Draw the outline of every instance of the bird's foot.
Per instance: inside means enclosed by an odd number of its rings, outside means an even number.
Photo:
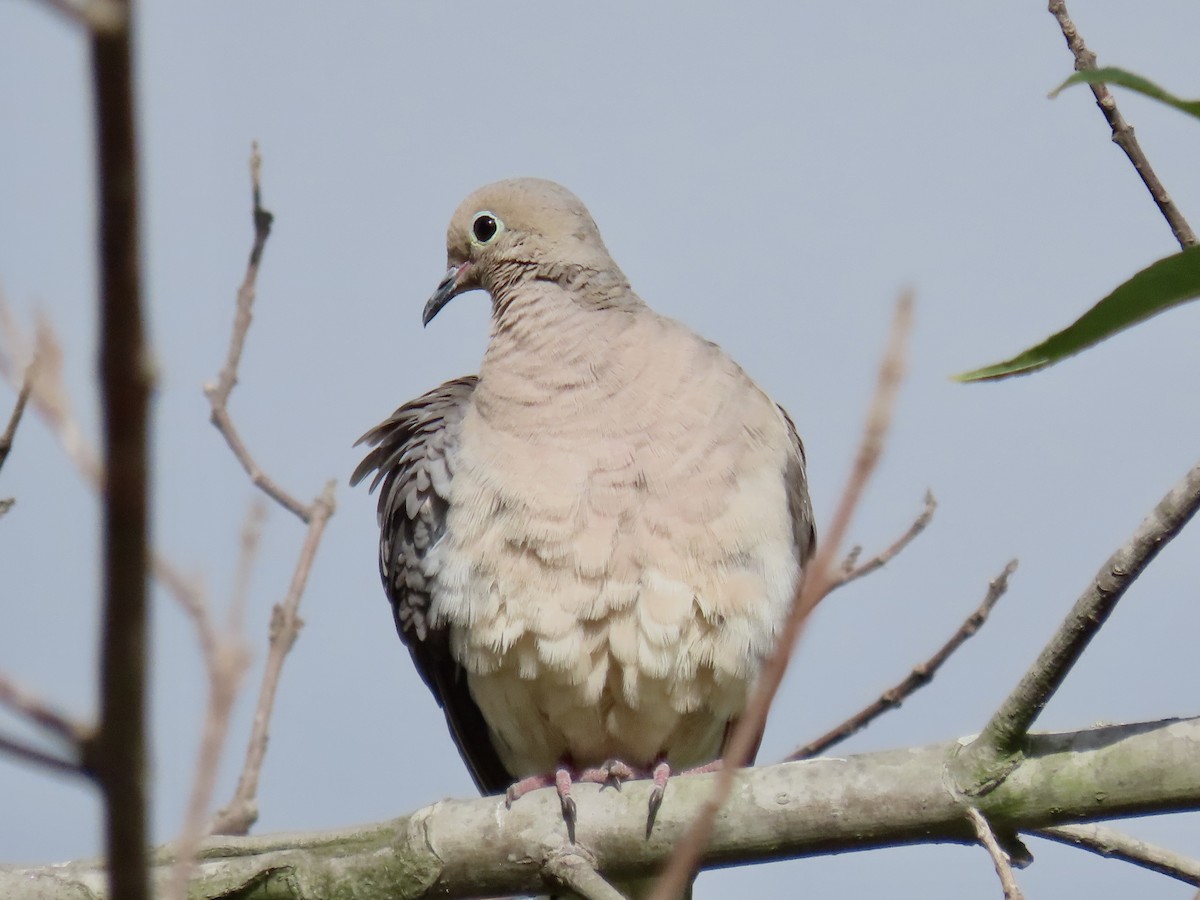
[[[647,824],[647,836],[652,829],[658,811],[662,803],[668,781],[672,774],[671,768],[668,762],[661,759],[654,767],[650,776],[653,782],[649,799],[649,814]],[[681,775],[701,774],[719,771],[723,766],[723,760],[719,758],[708,763],[683,771]]]
[[[600,784],[601,788],[612,785],[619,792],[623,781],[638,777],[640,773],[621,761],[613,759],[607,761],[598,767],[584,769],[577,774],[575,781]]]

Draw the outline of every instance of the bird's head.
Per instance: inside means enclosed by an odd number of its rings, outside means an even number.
[[[617,281],[627,288],[627,283],[606,249],[594,221],[581,201],[561,185],[541,179],[519,178],[492,183],[472,193],[454,212],[447,234],[447,272],[423,309],[422,321],[426,326],[453,297],[474,289],[487,290],[495,300],[501,290],[530,278],[561,281],[582,272],[596,275],[598,283],[607,284]]]

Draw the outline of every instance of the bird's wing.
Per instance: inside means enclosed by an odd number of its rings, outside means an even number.
[[[441,706],[455,742],[479,789],[488,794],[504,791],[514,780],[497,756],[487,724],[469,691],[465,673],[450,654],[448,628],[431,620],[430,609],[437,578],[436,558],[430,553],[445,533],[458,430],[477,378],[470,376],[450,381],[399,408],[394,414],[357,441],[372,448],[350,477],[353,486],[374,472],[370,490],[382,486],[378,503],[378,520],[381,532],[379,562],[382,581],[393,610],[396,627],[424,681]]]
[[[792,519],[795,553],[802,568],[806,566],[816,551],[816,531],[806,475],[806,456],[804,447],[794,422],[783,407],[779,406],[789,432],[789,437],[794,454],[790,456],[784,473],[785,487],[787,491],[789,512]]]

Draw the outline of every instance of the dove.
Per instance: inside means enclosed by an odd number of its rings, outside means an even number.
[[[480,791],[515,798],[537,787],[556,785],[566,816],[573,817],[572,782],[652,778],[651,816],[671,774],[714,766],[779,635],[815,541],[804,448],[792,419],[718,346],[646,305],[610,255],[589,212],[571,192],[550,181],[522,177],[491,184],[472,193],[454,212],[447,234],[448,269],[421,313],[425,326],[456,296],[479,289],[491,297],[491,333],[477,374],[452,380],[405,404],[360,439],[370,448],[350,480],[378,490],[379,569],[400,638],[443,712],[456,745]]]

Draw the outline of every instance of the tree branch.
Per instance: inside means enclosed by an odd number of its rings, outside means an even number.
[[[1078,847],[1103,856],[1128,862],[1200,888],[1200,861],[1132,837],[1114,829],[1099,824],[1053,826],[1029,832],[1037,836]]]
[[[272,214],[263,208],[261,200],[261,157],[255,144],[250,161],[251,172],[254,237],[245,275],[237,294],[235,317],[225,363],[215,381],[206,386],[205,392],[210,402],[213,423],[224,437],[255,486],[308,525],[305,539],[285,599],[273,608],[268,654],[256,707],[254,722],[245,760],[233,799],[216,814],[211,831],[227,834],[245,834],[257,819],[257,785],[266,751],[270,718],[284,660],[294,643],[303,624],[297,611],[327,522],[335,509],[335,481],[331,480],[310,504],[302,504],[265,474],[247,451],[228,412],[227,402],[238,377],[238,370],[252,316],[258,270],[273,220]]]
[[[922,533],[931,521],[937,507],[936,499],[931,491],[927,490],[924,499],[924,507],[922,511],[905,532],[892,545],[860,565],[858,561],[862,547],[855,547],[844,561],[839,574],[830,588],[830,592],[849,583],[872,573],[883,567],[901,552],[918,536]]]
[[[981,628],[995,605],[1007,590],[1008,580],[1017,567],[1017,560],[1010,561],[998,576],[991,581],[983,602],[972,612],[951,637],[934,655],[914,668],[904,680],[881,694],[875,702],[820,737],[798,749],[788,756],[787,760],[800,760],[815,757],[860,731],[885,712],[897,708],[917,690],[931,682],[936,673],[952,654]]]
[[[1174,486],[1136,530],[1130,539],[1106,561],[1046,646],[979,735],[956,759],[954,768],[961,789],[972,796],[989,791],[1020,763],[1028,730],[1125,593],[1154,558],[1185,526],[1200,507],[1200,464],[1196,465]]]
[[[1090,84],[1099,108],[1111,128],[1113,141],[1123,150],[1141,178],[1181,247],[1186,248],[1197,244],[1197,239],[1189,224],[1174,204],[1141,148],[1132,128],[1121,114],[1111,93],[1104,84]],[[1087,47],[1068,14],[1064,0],[1050,0],[1048,9],[1058,22],[1068,46],[1074,56],[1076,70],[1096,69],[1096,56]]]
[[[734,776],[735,787],[704,853],[705,865],[716,866],[930,842],[976,843],[965,809],[974,805],[1000,833],[1155,812],[1200,809],[1200,718],[1097,728],[1076,733],[1033,735],[1028,762],[993,792],[970,802],[945,788],[945,761],[963,741],[739,770]],[[671,800],[663,804],[650,837],[643,832],[650,783],[630,781],[620,793],[585,784],[572,788],[580,808],[574,848],[569,843],[554,788],[532,792],[507,811],[502,797],[443,801],[396,820],[332,832],[210,839],[203,844],[197,875],[188,889],[192,900],[253,897],[268,900],[353,896],[358,900],[471,897],[542,893],[559,889],[546,878],[546,862],[556,855],[578,851],[612,882],[651,876],[665,861],[713,790],[716,774],[673,778]],[[34,868],[0,867],[0,895],[15,900],[77,898],[84,888],[104,899],[103,873],[94,861]],[[173,853],[166,847],[155,855],[154,881],[161,886],[169,876]]]
[[[126,29],[128,21],[128,11],[125,3],[120,0],[81,0],[77,3],[72,0],[41,0],[45,5],[57,13],[96,34],[114,34]]]
[[[149,461],[148,456],[148,408],[153,375],[143,332],[139,246],[137,145],[132,74],[131,13],[127,2],[119,3],[124,12],[122,27],[90,33],[97,134],[101,302],[100,367],[105,462],[103,582],[104,586],[100,689],[100,724],[93,739],[84,745],[84,766],[95,772],[105,797],[107,853],[112,894],[122,900],[145,900],[148,896],[147,856],[146,697]]]
[[[833,563],[858,502],[881,454],[903,370],[904,356],[912,314],[912,295],[905,292],[897,304],[874,395],[854,466],[823,544],[805,570],[777,645],[765,664],[745,709],[727,742],[713,791],[680,843],[651,894],[651,900],[671,900],[682,895],[712,833],[717,815],[730,795],[735,770],[748,762],[762,734],[769,710],[808,615],[835,584],[837,577],[832,572]]]
[[[1007,854],[1000,845],[986,818],[976,808],[970,807],[966,811],[968,819],[972,824],[979,842],[989,853],[1001,884],[1005,900],[1024,900],[1024,896],[1016,882],[1012,866]]]
[[[303,504],[277,484],[262,470],[247,449],[228,411],[228,399],[237,382],[238,370],[247,334],[252,321],[252,310],[256,292],[257,275],[274,216],[261,205],[261,157],[255,144],[250,162],[252,183],[254,238],[245,275],[237,294],[235,318],[225,363],[216,380],[204,386],[211,408],[211,421],[221,434],[255,486],[307,524],[314,509]]]

